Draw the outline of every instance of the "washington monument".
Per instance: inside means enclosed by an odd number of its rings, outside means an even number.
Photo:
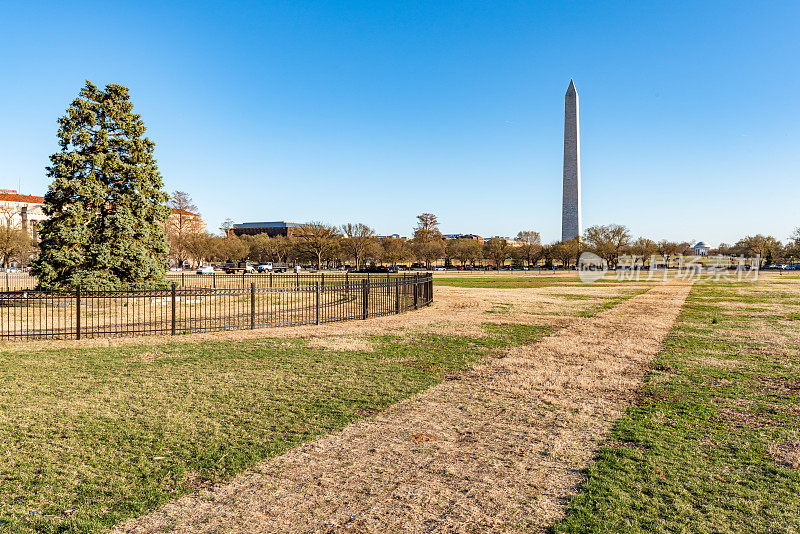
[[[570,240],[580,236],[582,232],[581,221],[581,190],[580,157],[579,108],[578,95],[572,79],[565,96],[564,154],[563,173],[562,235],[562,241]]]

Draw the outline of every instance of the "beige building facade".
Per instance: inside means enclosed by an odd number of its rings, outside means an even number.
[[[23,195],[14,190],[0,189],[0,224],[28,231],[35,240],[38,236],[37,231],[38,222],[48,219],[43,210],[44,197],[31,195]]]
[[[34,239],[38,239],[37,227],[39,222],[48,218],[43,209],[45,197],[30,195],[23,195],[14,190],[0,189],[0,224],[28,231]],[[193,231],[204,231],[204,224],[199,215],[183,210],[172,209],[167,222],[167,230],[174,226],[183,227],[191,227]]]

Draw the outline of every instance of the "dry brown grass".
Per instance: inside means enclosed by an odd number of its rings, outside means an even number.
[[[688,284],[667,283],[591,318],[568,318],[570,325],[538,343],[514,349],[509,354],[393,406],[383,412],[267,462],[227,483],[178,499],[154,513],[119,526],[118,532],[174,532],[377,531],[440,531],[459,532],[541,530],[562,514],[564,502],[581,480],[580,471],[592,457],[601,438],[630,401],[656,351],[675,320],[688,291]],[[437,290],[435,307],[421,312],[349,325],[334,325],[339,335],[343,326],[352,329],[348,334],[367,331],[429,328],[431,324],[466,327],[486,321],[496,290],[490,294]],[[553,293],[531,291],[523,298],[539,298],[543,306]],[[297,335],[310,329],[302,328],[282,335]]]
[[[363,336],[387,334],[401,334],[405,331],[420,333],[447,333],[453,335],[480,336],[486,333],[480,326],[485,323],[507,323],[561,326],[571,323],[577,315],[612,299],[627,296],[630,290],[649,286],[634,284],[621,284],[613,287],[586,286],[565,288],[552,287],[523,289],[471,289],[448,287],[436,287],[434,305],[419,310],[361,321],[357,320],[319,325],[215,332],[177,336],[145,336],[133,338],[100,338],[81,340],[8,341],[0,343],[0,349],[7,352],[28,350],[160,344],[166,342],[201,343],[247,339],[286,337],[328,338],[332,336]],[[512,308],[506,313],[489,313],[499,304],[508,304]],[[564,295],[582,295],[587,299],[575,300]]]
[[[309,339],[308,343],[310,346],[321,347],[329,350],[338,351],[348,351],[371,352],[375,352],[375,344],[369,340],[363,338],[350,336],[331,336],[329,337],[316,337]]]
[[[769,445],[768,449],[777,464],[796,470],[800,470],[800,441],[795,441],[791,443],[773,443]]]

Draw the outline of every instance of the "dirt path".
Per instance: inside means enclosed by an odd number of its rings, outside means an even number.
[[[560,517],[565,503],[581,481],[580,469],[587,465],[612,422],[622,414],[680,310],[689,289],[689,284],[673,283],[660,285],[595,317],[580,320],[537,343],[515,349],[505,357],[479,367],[456,380],[447,381],[402,402],[373,417],[266,462],[221,486],[180,498],[157,511],[117,527],[116,532],[145,532],[416,531],[476,532],[490,530],[542,530]]]

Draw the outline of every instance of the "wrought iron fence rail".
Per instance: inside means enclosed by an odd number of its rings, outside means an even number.
[[[48,339],[175,334],[318,324],[354,319],[363,319],[405,312],[431,303],[433,299],[433,281],[430,272],[419,275],[395,275],[372,277],[352,275],[324,276],[304,274],[302,279],[292,274],[281,276],[277,285],[278,275],[272,276],[272,286],[258,286],[255,280],[244,287],[227,287],[173,286],[171,290],[90,292],[84,291],[49,293],[24,289],[0,293],[0,339]]]

